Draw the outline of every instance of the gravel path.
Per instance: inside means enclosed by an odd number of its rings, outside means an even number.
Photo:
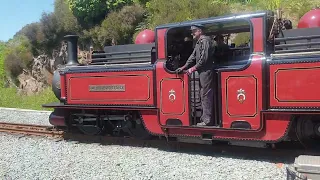
[[[52,113],[49,111],[36,111],[19,109],[5,108],[0,108],[0,120],[1,122],[16,123],[30,124],[45,125],[51,125],[49,122],[49,115]]]
[[[148,179],[180,179],[187,180],[192,179],[243,180],[248,179],[260,180],[264,179],[271,180],[286,180],[285,166],[280,168],[274,163],[256,160],[233,158],[214,154],[208,155],[193,154],[174,152],[170,152],[155,148],[147,148],[124,146],[110,145],[90,144],[61,141],[57,142],[51,139],[36,137],[24,137],[17,135],[9,135],[0,133],[0,179],[104,179],[110,179],[114,180],[123,179],[141,180]]]
[[[250,159],[245,159],[241,157],[218,154],[192,154],[184,152],[172,152],[156,148],[146,148],[126,146],[110,145],[102,145],[95,143],[90,144],[64,141],[56,141],[52,139],[41,137],[30,137],[18,135],[9,135],[4,133],[0,133],[0,179],[89,179],[136,180],[154,179],[168,180],[173,179],[190,180],[194,179],[199,180],[250,180],[286,180],[286,175],[285,166],[277,167],[277,161],[271,159],[271,162],[260,160],[256,157],[250,157]],[[28,112],[15,112],[11,110],[0,110],[1,121],[7,118],[11,121],[9,122],[22,120],[25,124],[29,119],[31,124],[40,122],[45,124],[48,113]]]

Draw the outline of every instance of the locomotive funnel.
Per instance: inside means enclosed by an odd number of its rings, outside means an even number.
[[[78,60],[78,56],[77,58],[78,53],[77,44],[79,36],[75,35],[68,35],[64,36],[64,37],[67,42],[67,55],[68,53],[67,61],[66,65],[69,66],[75,65],[79,65]]]

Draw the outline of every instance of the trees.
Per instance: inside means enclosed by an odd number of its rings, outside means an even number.
[[[228,6],[228,4],[222,1],[212,0],[173,0],[169,1],[165,0],[152,0],[147,3],[146,7],[148,12],[148,20],[149,28],[155,28],[155,26],[162,24],[185,21],[199,18],[203,18],[221,15],[230,13]]]
[[[3,85],[3,83],[5,75],[4,60],[4,56],[5,58],[4,53],[5,47],[5,43],[0,41],[0,89]]]
[[[133,5],[131,6],[125,6],[119,11],[115,11],[108,14],[107,18],[103,21],[101,25],[99,37],[101,46],[102,45],[107,44],[111,44],[112,40],[113,41],[117,44],[124,44],[131,43],[135,28],[138,24],[138,23],[142,21],[144,13],[145,13],[144,9],[139,5]]]
[[[62,32],[75,34],[81,32],[81,27],[77,19],[73,14],[69,7],[68,2],[67,0],[55,0],[54,5],[54,13],[56,17],[58,20],[58,27],[61,29],[58,29]]]
[[[32,54],[35,56],[36,56],[42,53],[43,48],[41,43],[44,39],[45,38],[41,28],[41,23],[37,22],[35,23],[28,24],[15,34],[14,38],[15,38],[22,35],[28,38],[32,46],[31,49]]]
[[[106,45],[111,45],[113,42],[117,44],[123,44],[132,43],[133,35],[138,24],[143,21],[146,11],[141,5],[137,4],[129,5],[124,6],[119,10],[110,12],[102,22],[101,25],[97,25],[89,30],[84,30],[84,38],[83,36],[84,41],[91,43],[97,49],[102,49]]]
[[[132,4],[134,0],[107,0],[109,1],[101,0],[67,0],[70,8],[82,26],[83,27],[87,29],[92,27],[102,22],[106,15],[112,11],[117,10],[121,8],[126,5]]]
[[[9,76],[11,76],[15,81],[17,77],[17,76],[22,73],[23,69],[27,69],[31,67],[33,60],[32,54],[31,51],[31,45],[27,37],[22,35],[20,35],[11,40],[9,40],[6,44],[6,45],[2,51],[2,55],[4,56],[4,66]]]

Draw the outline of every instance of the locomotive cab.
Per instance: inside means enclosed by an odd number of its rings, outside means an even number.
[[[213,101],[214,106],[212,108],[214,119],[212,119],[212,124],[216,127],[222,125],[219,115],[219,111],[220,103],[218,98],[221,88],[221,84],[217,83],[219,82],[218,72],[225,68],[239,68],[244,66],[248,63],[252,49],[250,32],[251,28],[250,21],[240,18],[233,20],[222,20],[214,22],[210,22],[210,20],[204,21],[201,23],[205,26],[204,34],[210,37],[215,50],[214,57],[213,71],[215,72],[212,77],[213,81],[214,98]],[[179,67],[184,65],[192,52],[196,41],[192,39],[190,28],[190,25],[178,24],[169,28],[166,33],[166,58],[165,67],[169,73],[173,73]],[[202,112],[199,83],[199,74],[195,71],[191,76],[189,82],[190,90],[190,94],[189,98],[191,99],[190,104],[192,120],[190,121],[190,125],[193,125],[199,122]],[[217,42],[216,36],[223,36],[224,43],[228,48],[224,50],[223,55],[219,50],[220,46]]]

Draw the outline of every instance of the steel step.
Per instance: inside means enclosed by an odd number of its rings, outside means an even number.
[[[287,179],[290,180],[302,179],[305,180],[320,180],[320,156],[301,155],[297,157],[296,156],[295,161],[293,167],[293,169],[287,169]]]
[[[320,176],[320,156],[301,155],[300,155],[295,160],[294,166],[297,171],[301,173],[310,173],[319,174]]]

